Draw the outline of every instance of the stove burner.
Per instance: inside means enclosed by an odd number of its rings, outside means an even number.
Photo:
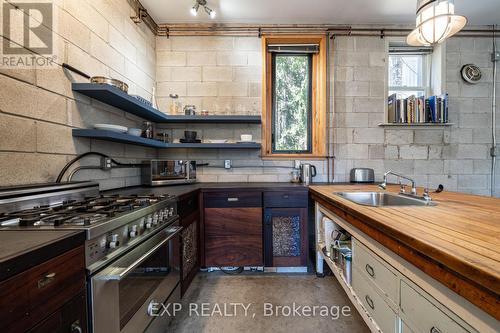
[[[63,225],[78,226],[86,226],[97,223],[121,213],[128,212],[145,207],[171,197],[170,195],[161,196],[149,195],[132,195],[128,196],[114,195],[102,195],[98,197],[86,197],[83,201],[69,200],[64,201],[60,204],[52,206],[47,205],[39,206],[30,209],[9,213],[0,213],[0,225],[6,224],[10,224],[17,220],[18,226],[59,226]]]

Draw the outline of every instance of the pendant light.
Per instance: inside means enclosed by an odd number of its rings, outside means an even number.
[[[416,27],[407,37],[407,44],[414,46],[431,46],[442,42],[462,29],[467,24],[467,18],[463,16],[454,15],[454,0],[417,0]]]

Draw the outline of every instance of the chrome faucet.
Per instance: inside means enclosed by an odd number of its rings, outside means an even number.
[[[382,183],[378,185],[381,189],[385,190],[387,186],[387,178],[389,175],[393,175],[397,177],[399,178],[397,179],[403,179],[407,180],[411,182],[411,194],[406,193],[405,187],[407,187],[405,185],[400,182],[400,190],[399,194],[424,200],[427,202],[433,201],[431,197],[430,197],[428,188],[425,188],[424,191],[423,196],[419,197],[417,194],[417,190],[415,181],[413,179],[403,175],[396,173],[392,171],[389,171],[384,174],[384,179]]]
[[[393,175],[397,177],[399,178],[397,179],[403,179],[407,180],[411,182],[411,192],[412,196],[417,194],[416,184],[414,180],[410,178],[392,171],[387,171],[384,175],[384,179],[382,183],[378,185],[380,188],[385,190],[387,185],[387,178],[389,175]],[[405,189],[405,185],[402,185],[400,182],[401,187],[400,188],[400,192],[401,194],[406,193]]]

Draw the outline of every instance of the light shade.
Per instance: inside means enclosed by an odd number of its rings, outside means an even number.
[[[457,15],[454,15],[454,0],[419,0],[417,7],[416,29],[415,29],[407,36],[407,44],[414,46],[429,46],[441,43],[447,38],[455,34],[459,31],[466,25],[467,21],[466,17]]]

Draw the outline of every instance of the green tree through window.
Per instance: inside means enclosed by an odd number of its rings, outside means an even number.
[[[287,153],[302,153],[311,151],[311,96],[312,82],[311,78],[312,68],[312,56],[308,54],[273,54],[273,77],[274,81],[273,88],[273,151]]]

